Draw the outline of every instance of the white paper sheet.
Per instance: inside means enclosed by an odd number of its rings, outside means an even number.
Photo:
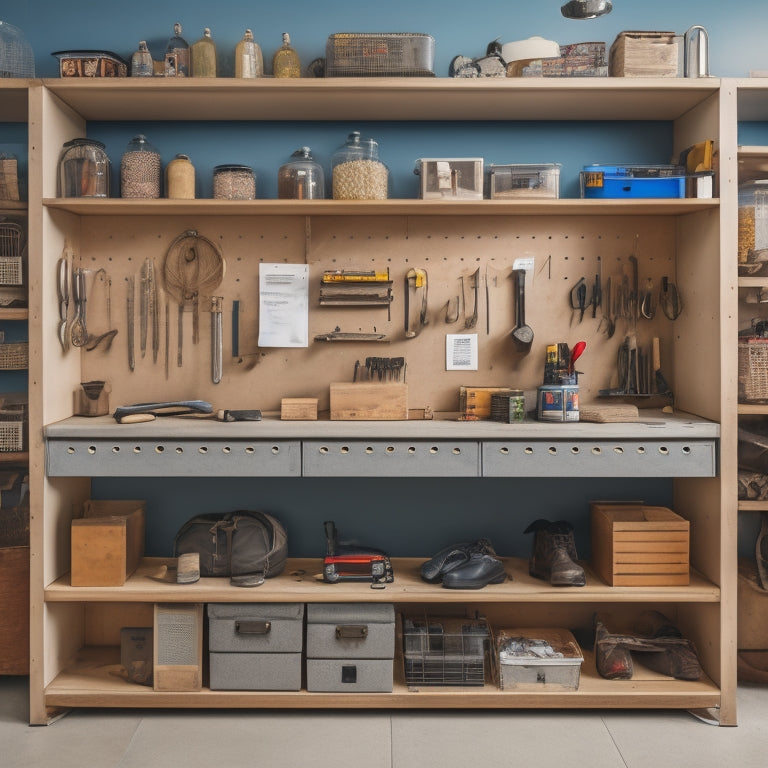
[[[262,347],[308,347],[308,264],[289,264],[261,263],[259,269],[260,312],[258,344]]]
[[[477,334],[446,334],[446,370],[478,370],[478,339]]]

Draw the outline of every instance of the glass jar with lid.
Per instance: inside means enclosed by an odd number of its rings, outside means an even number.
[[[165,58],[165,77],[185,77],[190,76],[190,48],[188,43],[182,36],[182,25],[178,22],[174,24],[173,30],[174,34],[169,39],[166,47]]]
[[[93,197],[108,198],[110,193],[111,166],[103,143],[92,139],[84,138],[77,138],[64,143],[58,162],[58,196],[63,197]]]
[[[256,180],[252,169],[245,165],[219,165],[214,168],[213,181],[213,199],[242,200],[248,200],[255,199],[256,185]]]
[[[768,248],[768,179],[750,181],[740,186],[738,193],[738,264],[745,264],[756,261],[755,252]]]
[[[290,160],[279,168],[278,175],[278,199],[323,199],[325,194],[324,171],[320,164],[315,161],[309,147],[301,147],[292,154]]]
[[[379,160],[378,144],[374,139],[362,138],[359,130],[349,134],[346,143],[334,153],[332,161],[332,177],[333,199],[354,200],[376,200],[387,199],[389,176],[387,166]]]
[[[154,63],[150,52],[147,45],[146,41],[140,41],[138,48],[132,55],[130,75],[133,77],[152,77],[154,74]]]
[[[121,198],[133,198],[156,199],[160,197],[161,175],[162,170],[160,153],[148,142],[145,136],[140,134],[136,136],[129,142],[121,159]]]

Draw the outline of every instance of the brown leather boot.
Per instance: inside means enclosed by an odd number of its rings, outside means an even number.
[[[584,586],[586,582],[584,569],[576,562],[577,556],[572,525],[565,521],[551,522],[540,518],[525,528],[525,533],[534,532],[533,552],[529,564],[529,573],[533,577],[549,581],[552,586]]]

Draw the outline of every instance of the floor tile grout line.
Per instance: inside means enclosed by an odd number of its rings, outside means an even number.
[[[139,719],[124,750],[122,755],[117,763],[116,762],[115,768],[119,768],[124,765],[129,753],[137,738],[140,729],[145,719],[142,715]]]
[[[623,754],[616,741],[613,734],[604,717],[601,717],[600,719],[621,760],[624,767],[629,768],[629,766],[625,759]]]

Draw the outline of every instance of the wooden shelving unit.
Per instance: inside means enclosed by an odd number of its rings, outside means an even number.
[[[55,198],[55,148],[86,130],[88,121],[198,120],[204,104],[211,120],[398,120],[402,121],[505,120],[669,120],[675,152],[709,137],[720,142],[722,158],[735,157],[735,129],[725,120],[732,95],[717,79],[537,80],[365,79],[276,81],[194,80],[137,82],[130,79],[114,81],[45,80],[30,88],[31,150],[30,348],[42,351],[30,359],[33,528],[31,721],[42,724],[57,708],[87,706],[127,707],[462,708],[570,707],[716,708],[722,724],[735,724],[735,498],[735,417],[736,408],[731,371],[717,340],[736,337],[730,302],[737,285],[732,241],[735,192],[727,159],[721,160],[719,200],[631,201],[559,200],[449,204],[410,200],[357,203],[330,201],[192,201],[62,200]],[[68,534],[74,508],[90,494],[90,476],[74,471],[46,472],[46,441],[73,439],[90,456],[114,439],[114,425],[70,421],[72,390],[94,372],[93,356],[63,355],[51,331],[57,317],[54,265],[67,242],[90,264],[109,248],[111,269],[119,270],[148,244],[202,221],[218,229],[234,271],[247,269],[248,255],[238,237],[315,267],[337,256],[329,247],[355,235],[384,257],[384,243],[391,232],[406,255],[429,253],[440,265],[463,259],[462,240],[467,233],[508,249],[511,222],[541,243],[553,232],[566,232],[571,243],[609,231],[611,238],[632,237],[639,229],[685,282],[686,312],[663,333],[668,375],[675,384],[675,408],[689,414],[720,452],[719,465],[697,477],[674,470],[675,510],[692,522],[692,579],[690,587],[650,589],[609,588],[590,575],[586,588],[561,591],[528,577],[525,561],[508,561],[513,580],[468,596],[423,584],[416,574],[417,561],[395,560],[396,581],[383,590],[315,582],[318,561],[291,561],[284,575],[245,595],[219,579],[180,589],[148,578],[163,562],[147,559],[124,587],[94,589],[69,586]],[[398,609],[420,606],[479,606],[498,624],[524,615],[528,621],[587,623],[597,607],[623,612],[649,606],[667,607],[698,646],[706,676],[694,684],[644,675],[620,685],[598,677],[588,648],[579,689],[568,693],[508,694],[489,684],[479,690],[407,690],[399,667],[393,694],[350,695],[213,692],[167,694],[127,683],[114,674],[119,658],[113,632],[124,622],[144,616],[156,601],[374,601],[394,603]],[[397,440],[431,455],[444,439],[454,457],[498,439],[507,450],[530,440],[561,457],[565,479],[579,451],[565,425],[540,425],[516,434],[510,425],[476,425],[447,420],[419,425],[317,422],[310,427],[295,423],[284,432],[265,419],[266,430],[242,436],[274,455],[291,457],[313,441],[339,441],[341,455],[352,444],[376,451],[379,441]],[[305,382],[339,375],[329,358],[285,356],[300,367],[259,363],[265,398],[270,404],[291,387],[285,370],[301,371]],[[147,401],[183,385],[178,379],[127,381],[119,367],[114,384],[114,400]],[[236,408],[246,385],[234,377],[215,390],[204,371],[184,384],[210,400],[228,395]],[[213,421],[193,426],[164,426],[164,439],[212,440]],[[580,425],[578,437],[590,452],[600,440],[616,440],[617,425]],[[154,451],[152,425],[137,425],[124,439]],[[643,441],[655,428],[649,423],[620,426],[622,440]],[[445,356],[423,344],[418,348],[432,368]],[[521,364],[521,375],[533,382],[540,374],[539,363]],[[414,381],[411,397],[420,404],[428,386]],[[691,433],[680,421],[674,443],[682,445]],[[213,476],[189,463],[178,474]],[[537,334],[555,333],[556,319],[548,318]],[[454,389],[454,381],[428,382],[439,391]],[[470,455],[475,478],[486,464]],[[561,306],[542,293],[540,307]],[[498,470],[502,476],[516,477],[512,466]]]

